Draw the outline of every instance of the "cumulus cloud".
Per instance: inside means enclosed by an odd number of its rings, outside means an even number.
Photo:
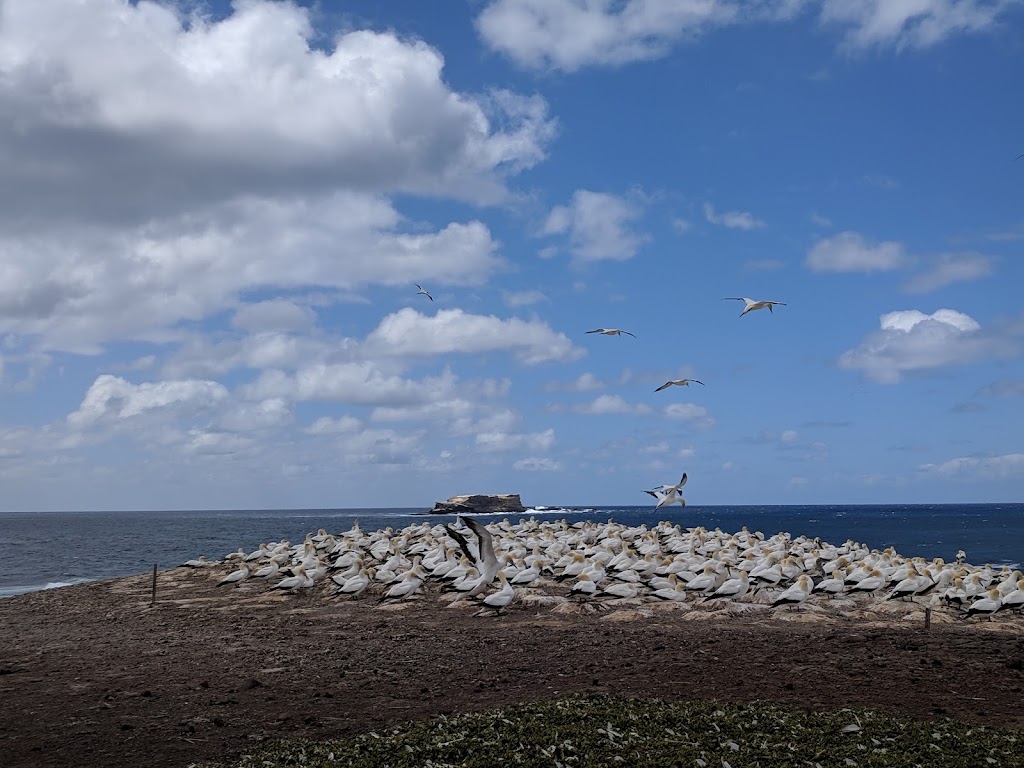
[[[470,314],[459,309],[441,310],[432,316],[424,315],[410,308],[405,308],[384,318],[365,340],[364,349],[366,353],[406,356],[416,356],[459,353],[510,352],[526,364],[579,359],[584,353],[583,349],[575,347],[565,335],[554,331],[541,320],[501,319],[496,317]]]
[[[738,12],[732,4],[713,0],[650,3],[632,0],[616,4],[603,0],[498,0],[484,8],[477,20],[477,29],[486,44],[524,66],[534,68],[551,68],[571,72],[590,65],[618,65],[633,61],[656,58],[665,54],[677,39],[698,33],[711,26],[732,21]]]
[[[855,232],[845,231],[833,237],[820,240],[810,250],[804,263],[815,272],[861,272],[888,271],[907,266],[908,257],[902,244],[895,241],[887,241],[879,243],[870,243],[861,235]]]
[[[309,11],[293,3],[252,0],[235,3],[229,15],[217,21],[197,14],[186,17],[170,4],[93,0],[62,4],[7,0],[0,35],[0,114],[5,115],[0,140],[6,158],[1,209],[9,216],[39,216],[37,201],[45,196],[47,219],[91,208],[93,214],[117,218],[184,203],[309,183],[382,191],[396,190],[493,198],[501,194],[499,179],[502,168],[515,170],[539,161],[553,129],[542,100],[499,91],[479,100],[450,90],[442,78],[443,56],[427,44],[385,32],[355,30],[339,34],[324,48],[316,47]],[[162,180],[159,184],[126,183],[139,178]],[[116,137],[119,151],[109,151]],[[95,179],[107,180],[96,190]]]
[[[251,399],[284,398],[294,401],[319,401],[342,402],[359,405],[404,405],[430,402],[451,397],[456,381],[455,376],[447,371],[438,376],[415,380],[384,371],[372,360],[331,364],[321,363],[301,367],[292,374],[277,369],[264,371],[255,381],[241,388],[242,395]]]
[[[919,467],[922,471],[938,473],[942,475],[966,478],[993,478],[1024,477],[1024,453],[1014,453],[994,456],[972,457],[962,457],[951,459],[940,464],[926,464]]]
[[[737,211],[716,212],[715,208],[709,203],[704,203],[703,208],[705,219],[710,223],[733,229],[738,229],[747,231],[765,226],[765,222],[756,218],[749,212]]]
[[[78,409],[67,416],[67,424],[74,429],[85,429],[97,424],[129,419],[149,413],[171,413],[185,417],[191,417],[211,410],[228,399],[229,393],[223,385],[213,381],[188,380],[155,382],[145,382],[137,385],[117,376],[105,374],[98,377],[90,387]]]
[[[929,259],[930,263],[927,269],[911,278],[904,287],[906,291],[912,293],[927,293],[947,286],[954,283],[980,279],[992,275],[994,261],[991,257],[976,253],[965,253],[963,254],[942,254]]]
[[[917,310],[901,310],[888,313],[880,316],[880,330],[869,335],[855,348],[844,352],[837,361],[841,368],[860,370],[869,378],[884,383],[896,383],[908,372],[972,363],[987,359],[1011,357],[1017,354],[1017,345],[1012,338],[984,331],[979,323],[970,316],[952,309],[940,309],[929,315]]]
[[[100,0],[60,4],[7,0],[0,32],[0,224],[0,330],[49,350],[96,354],[112,341],[169,342],[179,338],[178,325],[235,309],[238,326],[250,330],[296,330],[312,321],[308,307],[242,306],[243,297],[269,289],[357,290],[373,284],[397,285],[427,274],[438,284],[481,285],[502,263],[488,228],[477,220],[432,226],[404,219],[386,196],[400,192],[491,202],[504,199],[507,177],[541,160],[555,128],[542,98],[498,91],[470,95],[454,91],[445,83],[442,55],[425,43],[388,32],[353,30],[331,37],[313,28],[308,10],[292,2],[247,1],[235,3],[224,18],[181,13],[179,5]]]
[[[570,204],[552,209],[542,230],[543,235],[568,235],[572,256],[579,261],[599,261],[604,260],[623,261],[632,258],[646,241],[646,237],[633,231],[632,225],[641,215],[641,209],[624,199],[613,195],[577,189]]]

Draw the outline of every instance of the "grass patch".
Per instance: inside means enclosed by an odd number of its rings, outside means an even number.
[[[671,702],[598,695],[574,695],[562,699],[519,705],[485,713],[442,716],[426,721],[399,724],[348,739],[325,742],[283,742],[264,745],[243,755],[238,761],[206,766],[210,768],[276,768],[280,766],[396,768],[493,768],[497,766],[550,766],[554,768],[667,768],[671,766],[710,768],[882,768],[961,768],[1024,768],[1024,733],[1010,729],[974,726],[950,720],[922,722],[858,708],[818,714],[768,703],[740,705],[711,702]]]

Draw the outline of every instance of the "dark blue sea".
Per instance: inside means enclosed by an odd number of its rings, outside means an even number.
[[[0,597],[76,583],[147,572],[155,565],[168,569],[200,555],[216,560],[240,547],[249,552],[265,542],[286,540],[297,543],[320,528],[336,533],[349,529],[357,518],[364,530],[432,522],[451,522],[452,517],[424,515],[422,509],[337,509],[309,510],[154,511],[0,513],[0,550],[4,554],[0,577]],[[952,560],[961,547],[972,565],[1024,563],[1024,504],[910,505],[723,506],[690,506],[655,512],[650,506],[540,509],[511,519],[533,515],[541,519],[614,521],[629,525],[666,520],[686,527],[701,526],[735,532],[744,526],[770,535],[783,531],[838,544],[851,539],[879,549],[892,546],[902,555]]]

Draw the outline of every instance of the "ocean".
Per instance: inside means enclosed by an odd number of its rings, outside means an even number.
[[[156,563],[162,570],[199,556],[217,560],[240,547],[250,552],[265,542],[287,540],[295,544],[322,527],[334,534],[349,529],[357,518],[363,530],[453,521],[451,516],[427,515],[420,509],[287,510],[59,512],[0,512],[0,549],[5,555],[0,575],[0,598],[88,581],[148,572]],[[1024,560],[1024,503],[997,504],[752,506],[690,506],[655,511],[651,506],[623,506],[535,509],[511,519],[532,515],[545,519],[605,521],[611,519],[630,526],[664,520],[687,527],[700,526],[732,533],[744,527],[770,535],[783,531],[836,544],[852,539],[878,549],[893,547],[902,555],[953,560],[958,549],[964,549],[969,563],[1019,566]]]

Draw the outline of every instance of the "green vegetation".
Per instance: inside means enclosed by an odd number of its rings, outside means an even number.
[[[868,710],[848,709],[827,713],[813,713],[768,703],[736,705],[713,702],[670,703],[659,700],[587,695],[576,695],[558,700],[520,705],[482,714],[466,714],[397,725],[348,739],[321,743],[289,742],[265,745],[220,768],[274,768],[278,766],[404,768],[539,766],[571,768],[696,766],[702,768],[880,768],[1024,767],[1024,733],[1008,729],[974,726],[950,720],[922,722]]]

